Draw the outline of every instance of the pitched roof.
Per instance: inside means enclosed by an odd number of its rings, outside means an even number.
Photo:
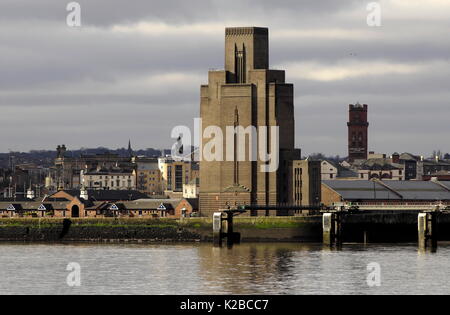
[[[65,202],[12,202],[14,203],[8,202],[0,202],[0,210],[7,210],[11,205],[14,207],[15,211],[34,211],[41,210],[39,211],[61,210],[66,210],[69,202],[67,201]]]
[[[338,168],[338,164],[337,164],[333,161],[327,159],[323,159],[322,161],[321,159],[321,164],[323,164],[325,162],[336,168]]]
[[[394,181],[392,180],[380,182],[376,181],[352,180],[341,181],[337,180],[327,180],[322,182],[343,197],[343,199],[348,200],[419,200],[427,201],[450,200],[450,182],[414,181]],[[449,188],[448,190],[440,185],[444,185]]]
[[[373,200],[381,200],[402,199],[394,193],[385,188],[385,187],[374,181],[360,180],[326,180],[322,182],[341,195],[343,199],[348,200],[368,199]]]
[[[199,199],[197,198],[185,198],[186,201],[192,206],[193,210],[198,210],[199,208]]]
[[[385,181],[384,184],[390,188],[394,190],[403,196],[403,199],[412,200],[450,200],[450,192],[446,190],[442,187],[434,182],[430,181]]]
[[[439,184],[446,187],[446,189],[450,190],[450,181],[439,181],[438,184]]]
[[[163,210],[173,210],[181,201],[181,199],[141,199],[143,200],[127,201],[123,202],[124,207],[128,210],[143,210],[147,209],[154,210],[160,210],[161,208],[161,204],[165,209]]]
[[[90,200],[97,201],[120,201],[129,200],[146,199],[150,198],[145,194],[135,190],[88,190],[88,195]],[[64,192],[74,197],[80,197],[80,190],[64,190]]]
[[[10,202],[15,202],[32,201],[35,199],[30,199],[25,197],[24,195],[19,194],[15,197],[11,198],[0,198],[0,202],[6,201],[5,202],[9,201]]]
[[[403,169],[403,165],[391,162],[389,159],[370,159],[365,161],[360,165],[361,170],[362,169],[367,170],[386,170]]]
[[[416,161],[420,160],[420,157],[418,156],[416,156],[410,153],[405,152],[405,153],[400,154],[400,160],[409,160]]]

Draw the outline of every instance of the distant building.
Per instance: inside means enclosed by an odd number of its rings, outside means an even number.
[[[422,158],[408,153],[400,154],[396,152],[392,156],[393,163],[402,164],[404,169],[404,180],[422,180],[423,171],[423,167]]]
[[[359,179],[368,180],[374,179],[387,180],[404,180],[404,170],[401,164],[394,163],[389,159],[372,159],[365,161],[358,166],[358,170],[357,171]]]
[[[149,195],[162,195],[164,192],[162,181],[161,171],[159,168],[158,159],[154,158],[134,157],[133,162],[136,166],[136,178],[137,182],[136,186],[137,190],[138,190]]]
[[[324,180],[338,180],[353,179],[357,179],[358,177],[358,173],[354,171],[353,171],[349,168],[342,165],[343,164],[336,163],[332,161],[326,160],[322,160],[321,163],[321,179]]]
[[[133,150],[131,144],[131,140],[129,140],[128,147],[127,151],[128,157],[132,158],[134,155]]]
[[[376,159],[386,159],[387,157],[387,155],[383,153],[377,153],[373,151],[369,151],[368,155],[367,160]]]
[[[389,157],[385,154],[369,152],[368,159],[364,160],[360,159],[349,162],[344,162],[350,169],[358,174],[358,179],[363,179],[368,180],[372,179],[391,180],[407,180],[405,181],[415,180],[419,181],[425,179],[429,179],[433,177],[440,177],[435,175],[445,175],[445,172],[450,172],[450,161],[441,160],[437,157],[434,159],[425,159],[421,156],[414,155],[410,153],[404,153],[400,154],[395,152]],[[332,179],[328,177],[323,177],[324,180]]]
[[[259,159],[255,161],[239,161],[236,157],[217,161],[200,160],[200,211],[202,216],[210,216],[215,211],[239,205],[273,205],[287,203],[290,198],[287,178],[290,161],[300,159],[300,151],[295,150],[294,131],[294,92],[292,84],[286,83],[284,71],[269,69],[269,32],[268,28],[248,27],[237,27],[225,29],[225,70],[209,71],[208,85],[201,85],[201,99],[200,112],[203,128],[200,133],[210,126],[217,126],[225,133],[226,127],[239,126],[244,128],[279,127],[279,168],[273,172],[262,172],[261,167],[267,163]],[[224,139],[224,147],[231,143],[236,153],[237,142],[232,139]],[[250,215],[270,215],[276,212],[252,211]],[[275,139],[269,138],[266,142],[270,149]],[[208,143],[209,138],[203,138],[204,143]]]
[[[47,192],[44,186],[45,179],[49,173],[49,169],[33,163],[25,163],[23,164],[15,164],[13,170],[0,170],[0,197],[7,198],[20,198],[25,196],[27,188],[32,188],[38,198],[39,197],[44,196]]]
[[[322,160],[324,161],[321,161],[321,179],[324,180],[333,180],[337,178],[338,174],[338,167],[332,162],[326,160]]]
[[[84,171],[82,170],[80,173],[80,180],[81,186],[89,189],[106,190],[136,190],[136,170],[109,169],[96,169],[98,170]]]
[[[435,157],[435,159],[431,160],[424,160],[423,163],[423,176],[428,176],[444,171],[450,171],[450,161],[445,161],[438,158],[440,157]]]
[[[197,177],[189,182],[188,184],[184,184],[183,187],[183,198],[198,198],[199,196],[199,190],[200,186],[199,182],[199,178]]]
[[[196,180],[199,176],[199,171],[198,164],[199,163],[185,160],[177,160],[170,157],[163,158],[158,158],[158,167],[160,171],[162,190],[164,194],[172,198],[183,198],[183,186],[188,185],[191,181]]]
[[[326,206],[331,206],[336,203],[345,202],[349,202],[368,205],[391,205],[404,206],[411,205],[415,206],[420,205],[433,205],[438,202],[442,202],[447,205],[450,205],[450,182],[412,181],[387,181],[387,182],[375,180],[371,181],[359,180],[351,180],[347,181],[322,181],[322,203]]]
[[[348,129],[348,157],[349,161],[362,160],[366,160],[368,157],[368,125],[369,127],[368,118],[368,105],[364,104],[364,106],[358,103],[354,105],[350,104],[349,107],[349,122],[347,123]]]
[[[423,176],[423,180],[427,181],[429,180],[446,181],[450,181],[450,171],[440,171],[432,174],[426,175]]]
[[[316,206],[320,205],[321,199],[321,161],[312,161],[308,160],[296,160],[292,161],[292,166],[290,169],[291,174],[289,178],[293,181],[288,185],[289,189],[289,194],[291,198],[289,204],[293,205],[308,206]]]
[[[124,217],[137,218],[141,217],[158,218],[164,217],[171,218],[177,218],[193,216],[198,212],[198,199],[150,199],[141,193],[136,191],[92,190],[69,190],[67,191],[60,191],[41,201],[30,200],[14,201],[0,201],[0,217],[70,217],[74,218],[111,217]]]
[[[108,169],[114,168],[117,169],[127,169],[125,170],[135,169],[130,156],[122,157],[116,154],[107,153],[94,155],[82,155],[79,157],[68,156],[66,146],[64,145],[58,145],[54,168],[50,172],[50,177],[47,181],[47,183],[52,186],[47,188],[55,191],[59,189],[76,189],[81,187],[81,179],[80,175],[81,170]]]
[[[73,189],[75,190],[62,190],[55,193],[47,197],[46,199],[49,200],[64,198],[70,200],[74,198],[80,198],[85,200],[106,201],[129,201],[141,199],[151,199],[147,195],[135,190],[103,190],[83,189],[79,190]]]

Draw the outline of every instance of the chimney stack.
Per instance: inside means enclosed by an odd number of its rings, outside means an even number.
[[[394,163],[398,163],[396,164],[400,163],[400,154],[396,152],[392,155],[392,162]]]

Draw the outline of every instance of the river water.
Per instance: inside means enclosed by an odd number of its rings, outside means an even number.
[[[416,245],[344,245],[341,250],[331,250],[319,244],[243,244],[228,248],[215,248],[208,244],[156,245],[38,244],[2,244],[0,246],[0,294],[230,294],[450,294],[450,244],[441,245],[436,253],[418,251]],[[376,269],[367,270],[370,263],[377,263],[381,270],[373,276]],[[73,282],[74,276],[79,275],[80,286],[71,286]],[[81,268],[66,270],[70,263],[74,263]],[[381,281],[368,283],[367,278],[373,279]]]

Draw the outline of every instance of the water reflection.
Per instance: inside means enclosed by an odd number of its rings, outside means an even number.
[[[265,244],[239,244],[230,249],[214,247],[208,244],[156,245],[60,245],[36,244],[30,245],[0,244],[0,294],[190,294],[398,294],[402,293],[417,294],[450,294],[450,275],[447,271],[449,262],[450,246],[442,243],[437,253],[420,252],[415,245],[359,245],[345,244],[341,249],[325,247],[320,244]],[[82,286],[78,288],[69,288],[66,283],[67,272],[65,268],[69,262],[78,262],[82,267]],[[382,287],[369,287],[366,282],[368,264],[375,262],[381,266]]]
[[[210,293],[219,293],[223,292],[230,293],[251,294],[278,293],[282,284],[287,282],[295,276],[294,262],[295,252],[299,247],[295,245],[287,244],[255,244],[249,245],[247,244],[235,245],[232,249],[202,246],[198,248],[202,273],[201,278],[209,284],[211,289]],[[311,250],[311,246],[305,244],[301,249],[307,251]]]

